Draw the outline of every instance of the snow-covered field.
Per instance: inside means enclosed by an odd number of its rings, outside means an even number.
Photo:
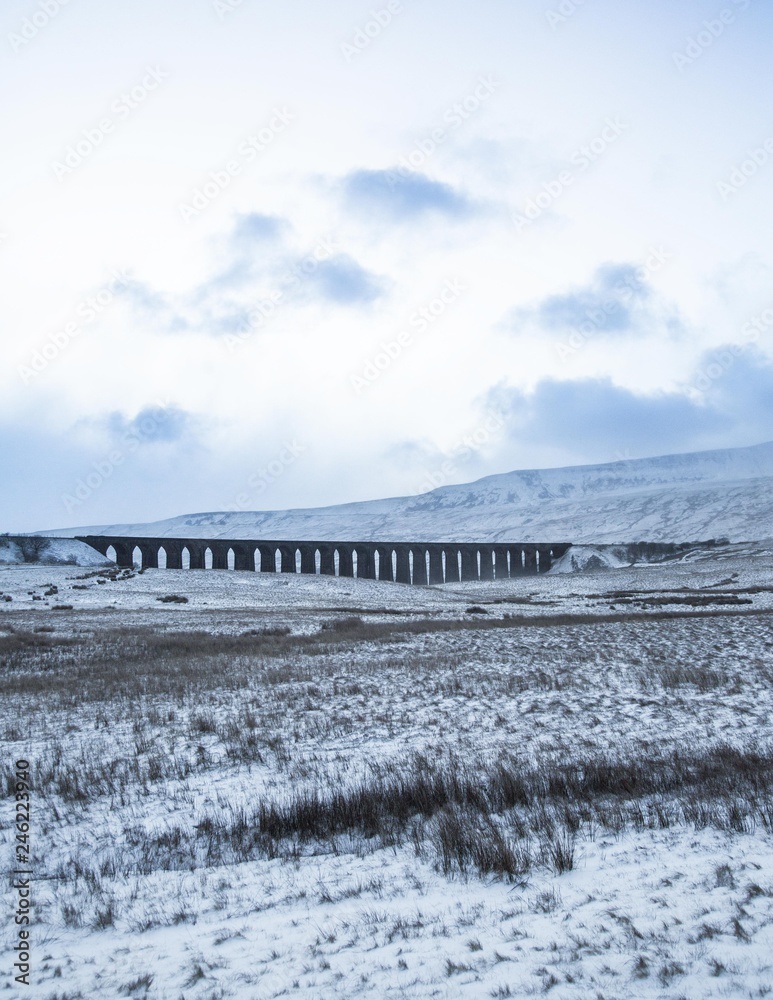
[[[29,758],[33,775],[33,985],[26,995],[45,998],[405,997],[755,997],[770,994],[773,981],[773,799],[771,711],[773,700],[773,555],[767,545],[735,546],[674,564],[428,588],[347,579],[205,571],[123,572],[67,566],[0,566],[0,652],[5,759]],[[11,798],[0,818],[6,858],[13,839]],[[2,960],[10,970],[12,939],[5,937]]]

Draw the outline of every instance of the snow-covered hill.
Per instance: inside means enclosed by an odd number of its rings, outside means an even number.
[[[107,560],[87,544],[71,539],[43,539],[33,536],[0,536],[0,566],[35,564],[50,566],[63,565],[70,565],[90,567],[110,564],[111,560]]]
[[[128,524],[64,529],[46,534],[104,534],[178,537],[370,540],[493,540],[594,542],[679,541],[725,537],[735,542],[773,537],[773,442],[755,446],[558,469],[518,471],[486,477],[473,483],[441,487],[426,494],[318,508],[281,511],[199,513],[146,524]]]

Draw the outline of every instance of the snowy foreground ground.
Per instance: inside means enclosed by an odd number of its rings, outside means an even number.
[[[79,998],[460,997],[648,998],[759,997],[773,993],[773,556],[763,545],[678,564],[428,589],[345,579],[155,570],[139,574],[69,566],[0,566],[0,717],[6,770],[20,756],[32,762],[33,923],[31,988],[14,987],[12,920],[3,920],[1,993],[62,1000]],[[14,813],[8,786],[0,819],[4,871],[11,869]],[[13,914],[15,896],[6,875],[5,913]]]

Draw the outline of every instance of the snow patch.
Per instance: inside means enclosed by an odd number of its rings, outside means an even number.
[[[629,567],[632,563],[631,559],[627,558],[625,549],[614,547],[590,546],[572,546],[554,563],[549,572],[553,574],[600,571]]]
[[[92,566],[114,565],[113,563],[86,544],[73,539],[63,538],[46,538],[39,536],[0,537],[0,565],[23,565],[21,564]]]

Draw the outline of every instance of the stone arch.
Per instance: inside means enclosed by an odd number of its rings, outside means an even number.
[[[213,569],[213,552],[209,545],[204,549],[204,569]]]
[[[189,554],[189,568],[192,570],[201,570],[205,568],[205,555],[206,547],[205,543],[194,543],[190,542],[186,544]]]
[[[187,570],[191,568],[191,554],[190,550],[187,545],[183,545],[181,552],[181,558],[182,568]]]
[[[166,546],[162,544],[158,549],[157,554],[157,563],[159,569],[165,569],[169,568],[169,557]]]
[[[338,547],[338,562],[339,576],[353,578],[354,574],[354,556],[352,548],[346,545],[342,545]]]
[[[277,549],[279,560],[278,570],[283,574],[295,573],[296,569],[295,556],[295,547],[287,543],[278,545]]]
[[[396,547],[395,552],[395,580],[400,583],[407,584],[411,584],[411,573],[410,550],[408,545],[403,544]]]
[[[262,544],[257,547],[259,552],[260,568],[260,573],[269,572],[276,572],[275,552],[272,546]]]
[[[355,546],[355,550],[357,559],[357,579],[375,579],[375,566],[374,547],[369,544],[364,543]]]
[[[479,577],[477,551],[474,546],[466,544],[461,547],[461,580],[465,582],[477,581]]]
[[[158,568],[159,563],[158,558],[158,550],[157,543],[143,542],[137,542],[132,551],[131,558],[133,564],[141,565],[144,571],[151,568]],[[138,551],[141,558],[139,561],[135,556]]]
[[[391,547],[382,547],[381,552],[381,560],[379,570],[379,578],[389,582],[393,582],[393,570],[392,551]]]
[[[374,546],[374,558],[377,562],[377,566],[378,580],[392,582],[394,579],[393,573],[392,550],[391,546]]]
[[[511,578],[523,575],[524,571],[524,559],[522,546],[511,546],[509,549],[509,572]]]
[[[229,545],[221,542],[212,542],[210,546],[212,550],[213,560],[212,568],[216,570],[228,570]]]
[[[297,551],[299,556],[300,562],[298,570],[301,574],[305,574],[312,575],[316,574],[316,570],[315,549],[313,545],[305,543],[297,545]]]
[[[489,581],[493,580],[493,568],[492,551],[490,547],[482,545],[479,549],[479,559],[480,577],[481,581]]]
[[[164,546],[166,554],[166,569],[182,569],[182,544],[176,540],[167,540]]]
[[[236,543],[232,546],[234,554],[234,570],[241,572],[247,571],[254,572],[255,568],[255,555],[254,550],[248,543]]]
[[[336,572],[335,554],[333,546],[329,544],[319,545],[320,559],[320,575],[335,576]]]
[[[459,562],[459,556],[458,549],[452,545],[444,549],[444,578],[446,583],[455,583],[460,581]]]
[[[426,586],[428,578],[427,563],[427,558],[426,551],[422,548],[417,546],[411,548],[410,553],[411,581],[413,585]]]
[[[115,547],[111,543],[107,548],[105,553],[105,557],[117,563],[117,552]]]
[[[444,583],[444,578],[442,552],[442,547],[434,544],[428,547],[429,561],[429,585],[436,585]]]

